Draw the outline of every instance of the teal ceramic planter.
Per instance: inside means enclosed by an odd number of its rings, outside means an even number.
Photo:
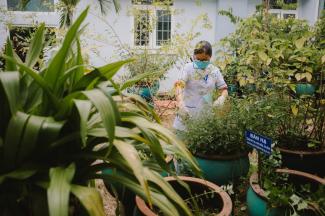
[[[304,95],[313,95],[315,92],[315,86],[311,84],[297,84],[295,90],[296,90],[296,94],[299,96]]]
[[[228,87],[228,91],[229,95],[236,95],[236,94],[238,90],[238,88],[236,84],[229,84]]]
[[[249,216],[278,216],[283,215],[283,212],[279,209],[268,209],[267,207],[267,203],[263,198],[256,194],[252,187],[249,187],[246,198],[247,200],[247,205]]]
[[[257,173],[254,173],[250,178],[250,186],[247,192],[246,197],[247,205],[249,216],[277,216],[284,215],[284,211],[281,209],[275,208],[271,208],[271,209],[267,207],[267,201],[264,195],[264,192],[258,184],[258,177]]]
[[[175,167],[173,161],[173,156],[169,155],[165,158],[166,163],[167,163],[169,168],[170,168],[171,171],[175,171]],[[166,177],[170,175],[171,174],[165,171],[163,171],[159,174],[161,174],[161,176]]]
[[[153,96],[155,96],[158,92],[160,86],[159,81],[155,81],[157,82],[154,82],[152,86],[148,87],[139,87],[138,93],[140,96],[148,101],[151,101]]]
[[[255,172],[250,178],[250,186],[248,190],[246,195],[247,207],[249,216],[278,216],[287,215],[289,209],[285,207],[279,208],[267,208],[267,199],[264,192],[258,183],[258,176]],[[311,193],[316,190],[319,185],[325,185],[325,180],[317,176],[307,173],[295,170],[287,169],[278,169],[274,172],[280,173],[284,173],[289,175],[288,181],[296,186],[304,184],[311,184]],[[316,216],[317,214],[309,209],[299,212],[299,215],[304,216]]]
[[[249,170],[249,162],[248,153],[240,155],[224,157],[220,156],[206,156],[198,154],[195,157],[202,171],[203,175],[206,180],[210,181],[219,185],[223,185],[231,182],[238,179],[242,176],[246,176]]]

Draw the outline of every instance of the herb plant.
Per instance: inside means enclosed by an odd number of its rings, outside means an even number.
[[[195,154],[198,153],[208,155],[229,155],[238,154],[247,151],[247,146],[244,141],[244,132],[246,125],[247,110],[245,109],[244,104],[239,100],[232,100],[221,109],[207,110],[199,115],[186,120],[186,130],[183,135],[185,141],[190,150]]]

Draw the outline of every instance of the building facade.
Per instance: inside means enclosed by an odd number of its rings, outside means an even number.
[[[262,3],[262,0],[171,0],[169,6],[161,6],[153,4],[153,0],[120,0],[121,10],[117,13],[112,9],[108,10],[106,15],[102,15],[96,1],[92,0],[81,0],[76,9],[74,17],[76,17],[86,6],[90,6],[89,14],[85,23],[88,23],[87,29],[82,39],[85,45],[84,53],[88,55],[90,64],[97,66],[118,59],[121,54],[123,47],[134,50],[141,49],[145,47],[153,51],[159,49],[164,43],[177,35],[193,32],[198,33],[191,43],[192,46],[199,40],[205,40],[215,43],[230,33],[234,31],[235,27],[227,17],[219,15],[218,11],[231,9],[233,14],[242,18],[247,17],[255,12],[256,6]],[[44,22],[47,27],[59,27],[59,12],[54,8],[58,0],[40,0],[31,0],[23,12],[17,7],[19,0],[0,0],[0,47],[2,48],[5,43],[6,38],[10,35],[10,30],[13,26],[26,27],[39,23]],[[295,11],[272,11],[285,18],[288,13],[294,14],[297,18],[307,19],[312,25],[316,21],[324,4],[324,0],[298,0],[299,8]],[[172,88],[172,85],[177,76],[179,68],[175,67],[168,72],[167,77],[161,84],[160,91],[167,91]],[[170,14],[165,11],[172,11]]]

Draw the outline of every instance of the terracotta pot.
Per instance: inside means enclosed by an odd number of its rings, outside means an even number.
[[[282,167],[301,171],[317,175],[321,177],[325,177],[325,170],[324,166],[325,162],[325,150],[315,151],[301,151],[291,150],[283,148],[278,147],[281,153],[282,157]]]
[[[215,191],[217,196],[214,198],[213,202],[209,202],[215,207],[219,207],[222,209],[215,214],[218,216],[230,216],[232,211],[232,202],[228,194],[224,191],[218,186],[208,181],[202,179],[184,176],[179,176],[178,178],[186,183],[190,186],[192,192],[199,192],[204,193],[207,189]],[[136,204],[140,214],[138,215],[153,216],[157,216],[157,214],[150,209],[143,199],[137,196],[136,195]],[[178,184],[175,177],[170,176],[165,178],[173,187],[178,194],[184,199],[188,198],[188,194],[184,188]],[[198,194],[200,193],[195,193]]]
[[[267,209],[267,199],[265,195],[265,191],[262,189],[258,183],[258,176],[255,172],[250,178],[250,187],[247,192],[247,200],[248,212],[250,216],[274,216],[285,215],[285,209],[277,208],[273,208]],[[317,176],[307,173],[299,171],[287,169],[277,169],[276,172],[281,173],[287,173],[291,177],[295,178],[293,184],[298,185],[309,182],[315,184],[319,185],[320,184],[325,185],[325,180]],[[306,213],[301,216],[312,216],[312,213]]]

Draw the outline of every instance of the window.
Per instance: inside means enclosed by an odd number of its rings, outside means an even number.
[[[25,61],[26,56],[30,41],[32,38],[36,30],[36,28],[32,27],[25,27],[15,26],[9,29],[10,40],[11,39],[13,43],[13,47],[18,56],[24,61]],[[48,27],[46,27],[45,36],[45,41],[50,45],[54,43],[55,43],[55,33],[54,28]]]
[[[138,46],[146,46],[149,44],[149,40],[150,26],[149,11],[147,10],[140,10],[138,15],[135,18],[135,41],[135,45]]]
[[[26,11],[45,12],[53,12],[54,10],[54,0],[29,0],[27,4],[25,6],[24,3],[22,3],[26,1],[18,0],[7,0],[7,4],[9,12],[10,11]]]
[[[157,16],[156,35],[156,45],[159,46],[166,42],[170,40],[171,32],[171,16],[169,11],[163,10],[157,10]]]
[[[150,5],[154,4],[161,5],[173,5],[173,0],[132,0],[132,4],[139,5]]]
[[[291,18],[295,18],[296,16],[296,14],[290,13],[283,13],[283,18],[286,19]]]
[[[292,18],[298,18],[298,14],[296,10],[289,10],[275,9],[271,9],[270,8],[269,13],[279,18],[285,19]]]

